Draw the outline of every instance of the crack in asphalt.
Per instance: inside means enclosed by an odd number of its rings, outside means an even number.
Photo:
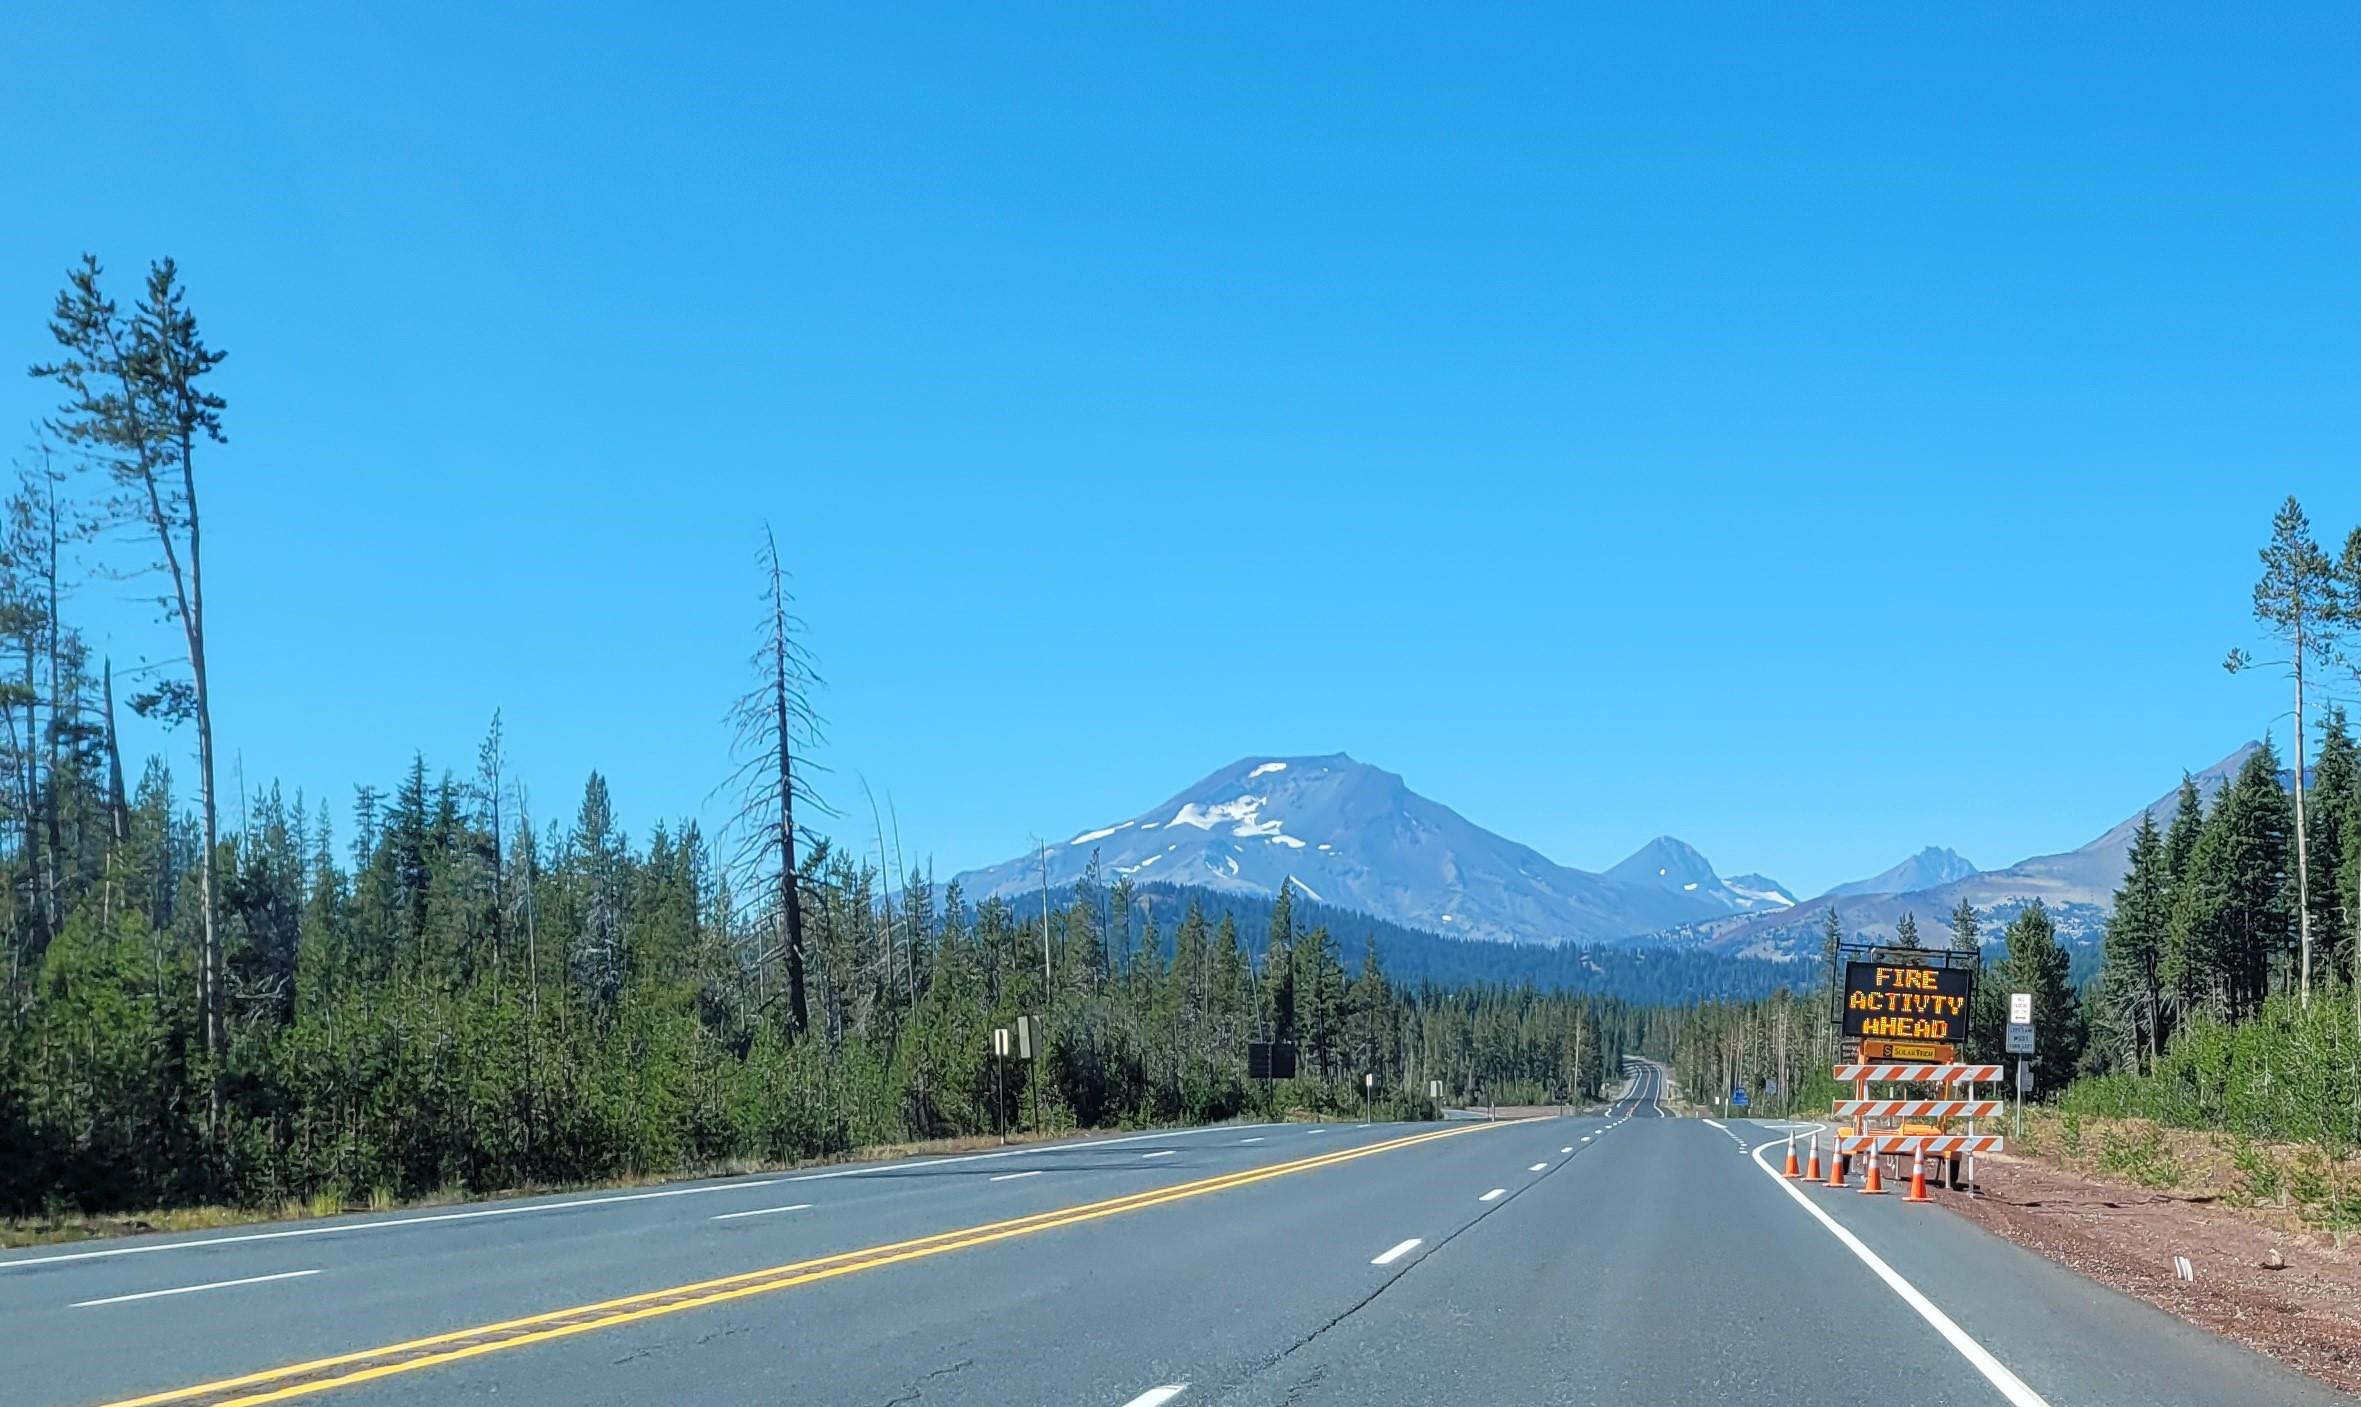
[[[912,1382],[906,1391],[886,1401],[883,1407],[902,1407],[906,1404],[918,1402],[923,1395],[927,1384],[949,1377],[974,1366],[976,1359],[969,1357],[932,1370]]]

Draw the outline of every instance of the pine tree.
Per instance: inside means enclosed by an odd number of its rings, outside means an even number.
[[[2133,839],[2126,875],[2115,895],[2115,906],[2102,942],[2109,1027],[2125,1043],[2114,1054],[2145,1069],[2161,1053],[2165,1032],[2163,965],[2174,895],[2165,870],[2164,844],[2151,816],[2144,814]]]
[[[2203,1009],[2230,1020],[2241,1020],[2259,1008],[2268,991],[2273,964],[2287,952],[2293,901],[2287,879],[2291,813],[2278,779],[2277,756],[2267,743],[2248,758],[2236,779],[2223,789],[2203,823],[2176,884],[2161,979],[2180,1011]]]
[[[1963,897],[1955,907],[1950,917],[1953,938],[1951,945],[1954,951],[1980,954],[1980,926],[1977,912],[1972,903]]]
[[[2343,706],[2332,705],[2322,718],[2319,756],[2313,768],[2307,816],[2312,928],[2319,970],[2329,973],[2349,973],[2356,913],[2356,873],[2346,856],[2361,816],[2361,763]]]
[[[1283,883],[1274,897],[1262,969],[1261,1022],[1264,1034],[1274,1042],[1289,1042],[1297,1039],[1297,977],[1294,958],[1295,938],[1292,922],[1291,885]]]
[[[1336,947],[1325,925],[1312,929],[1297,946],[1296,962],[1303,1003],[1301,1014],[1304,1045],[1322,1080],[1333,1078],[1343,1036],[1343,972]]]
[[[142,297],[126,321],[100,288],[101,266],[86,254],[57,298],[50,330],[62,353],[58,362],[33,368],[33,375],[56,381],[66,401],[46,427],[62,441],[102,464],[122,490],[117,506],[123,520],[153,538],[170,594],[164,604],[182,632],[188,679],[167,679],[132,701],[135,711],[171,722],[194,720],[198,741],[201,905],[198,989],[203,1044],[215,1070],[209,1092],[208,1128],[218,1137],[225,1095],[220,1063],[227,1047],[226,968],[217,919],[218,816],[196,460],[198,445],[222,442],[224,399],[210,390],[206,380],[226,355],[205,345],[171,258],[152,263]]]
[[[1917,922],[1913,912],[1906,911],[1898,921],[1895,948],[1907,951],[1918,951],[1922,946]]]
[[[2035,900],[2012,921],[2004,934],[2008,952],[1997,973],[2002,991],[2031,993],[2038,1044],[2034,1074],[2036,1089],[2045,1093],[2061,1090],[2073,1076],[2081,1060],[2086,1032],[2079,1000],[2069,977],[2070,957],[2056,939],[2054,924],[2041,901]]]
[[[2168,883],[2177,885],[2185,872],[2203,825],[2206,808],[2193,777],[2185,772],[2176,796],[2174,816],[2165,833],[2162,857],[2163,870]]]
[[[2253,591],[2254,615],[2289,651],[2285,663],[2293,683],[2293,839],[2296,928],[2298,935],[2298,987],[2301,1004],[2310,1005],[2312,938],[2306,803],[2306,669],[2337,658],[2336,636],[2346,611],[2337,567],[2318,546],[2299,502],[2290,495],[2275,515],[2271,540],[2260,553],[2264,571]],[[2232,649],[2225,665],[2233,674],[2253,664],[2244,650]]]

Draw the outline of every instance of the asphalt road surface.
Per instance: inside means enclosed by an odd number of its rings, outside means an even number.
[[[2352,1402],[1931,1208],[1778,1179],[1786,1125],[1668,1117],[1658,1070],[1644,1066],[1605,1115],[1440,1125],[1236,1125],[831,1170],[16,1252],[0,1257],[0,1399],[16,1407],[55,1403],[618,1404],[1262,1404],[1421,1407],[1425,1404],[2014,1404],[2018,1407]]]

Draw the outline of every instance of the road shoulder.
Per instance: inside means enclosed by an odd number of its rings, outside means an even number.
[[[2361,1394],[2361,1265],[2349,1251],[2264,1226],[2212,1202],[2102,1180],[2034,1159],[2000,1157],[1981,1161],[1978,1197],[1936,1190],[1942,1205],[1976,1225],[2083,1275],[2348,1393]],[[2174,1257],[2188,1260],[2192,1278],[2181,1279]]]

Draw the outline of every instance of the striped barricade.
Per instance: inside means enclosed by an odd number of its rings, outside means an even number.
[[[1838,1115],[1854,1117],[1942,1118],[1996,1118],[2005,1110],[2005,1102],[1997,1100],[1904,1100],[1852,1099],[1834,1102],[1834,1110]]]
[[[2002,1152],[2003,1140],[1999,1134],[1928,1134],[1866,1133],[1838,1139],[1840,1151],[1849,1156],[1872,1154],[1922,1154],[1928,1157],[1944,1157],[1972,1153]]]
[[[2001,1079],[2002,1068],[1999,1064],[1980,1065],[1958,1064],[1854,1064],[1834,1067],[1834,1077],[1843,1083],[1876,1082],[1902,1082],[1952,1084],[1995,1082]]]

